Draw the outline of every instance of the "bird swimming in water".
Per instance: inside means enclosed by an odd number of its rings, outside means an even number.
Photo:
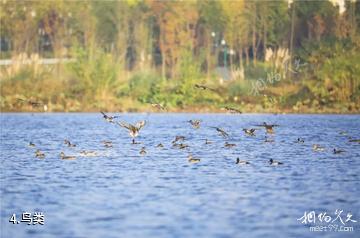
[[[190,154],[188,157],[188,162],[192,163],[196,163],[200,162],[200,159],[196,158],[192,158],[194,157]]]
[[[349,142],[356,142],[360,144],[360,139],[351,139],[353,138],[349,139]]]
[[[269,137],[265,136],[265,141],[263,142],[268,143],[272,143],[275,141],[271,138],[267,138]]]
[[[240,160],[238,157],[236,160],[236,164],[242,165],[246,165],[251,163],[249,162],[244,160]]]
[[[243,113],[239,110],[231,107],[225,106],[224,109],[229,112],[233,114],[241,114]]]
[[[67,156],[63,153],[65,152],[61,152],[60,154],[60,158],[64,160],[75,160],[76,158],[77,157],[71,156]]]
[[[297,138],[297,141],[295,142],[300,143],[304,143],[304,139],[300,138]]]
[[[139,153],[141,154],[139,155],[145,155],[147,153],[145,149],[147,148],[143,147],[142,147]]]
[[[138,122],[134,125],[124,122],[120,122],[118,123],[121,127],[126,128],[129,132],[129,134],[132,138],[132,143],[135,144],[135,139],[139,134],[140,130],[145,126],[146,122],[145,120]]]
[[[101,111],[100,112],[103,116],[103,117],[106,121],[110,123],[114,123],[114,119],[117,118],[119,118],[119,116],[110,116]]]
[[[225,147],[230,148],[234,147],[237,145],[235,144],[231,144],[226,141],[224,145]]]
[[[188,145],[184,144],[180,143],[182,144],[179,144],[179,149],[184,149],[190,147]]]
[[[113,147],[112,142],[110,141],[102,141],[102,142],[106,148],[110,148]]]
[[[35,144],[33,142],[29,142],[28,146],[31,147],[35,147]]]
[[[333,154],[338,154],[346,152],[345,150],[340,150],[342,149],[337,150],[335,147],[333,150]]]
[[[184,141],[185,139],[185,137],[183,136],[176,136],[174,140],[171,142],[174,144],[178,141]]]
[[[90,151],[82,150],[80,153],[80,155],[88,157],[92,157],[97,156],[97,153],[94,151]]]
[[[159,148],[163,148],[165,146],[161,143],[160,143],[155,147]]]
[[[255,136],[255,130],[257,130],[252,128],[250,129],[245,129],[247,128],[243,129],[243,131],[244,131],[246,135],[253,136]]]
[[[273,166],[281,165],[284,163],[277,161],[276,161],[272,159],[270,159],[269,162],[270,165],[275,165]]]
[[[313,144],[312,148],[314,152],[315,151],[323,151],[326,149],[318,144]]]
[[[225,132],[222,128],[216,127],[212,127],[210,128],[215,128],[220,134],[222,137],[227,138],[229,137],[228,133]]]
[[[64,144],[68,146],[69,147],[76,147],[76,145],[71,143],[69,140],[65,139],[64,142]]]
[[[278,126],[280,125],[272,124],[268,124],[265,122],[262,123],[264,124],[257,125],[255,126],[265,127],[267,133],[269,134],[273,134],[274,132],[273,128]]]
[[[178,147],[180,149],[184,149],[190,147],[187,145],[182,143],[178,144],[177,143],[173,143],[173,147]]]
[[[188,122],[191,124],[194,129],[199,129],[200,127],[201,120],[189,120]]]
[[[43,159],[45,156],[45,154],[38,149],[35,151],[35,155],[38,159],[39,158]]]
[[[207,140],[209,139],[205,139],[205,144],[212,144],[214,142]]]

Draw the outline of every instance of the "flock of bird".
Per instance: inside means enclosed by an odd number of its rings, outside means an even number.
[[[104,120],[108,123],[118,125],[127,130],[132,140],[132,144],[142,144],[135,141],[141,130],[146,124],[145,120],[140,121],[135,124],[134,125],[123,121],[114,121],[121,116],[112,116],[100,111]],[[253,125],[257,128],[245,128],[241,130],[245,133],[245,135],[252,137],[256,136],[256,131],[263,127],[266,133],[264,143],[274,143],[272,136],[275,132],[274,128],[280,126],[276,124],[268,124],[265,122],[261,124]],[[191,147],[185,143],[185,136],[177,135],[171,143],[174,148],[183,149]],[[216,130],[221,137],[228,140],[229,135],[223,128],[217,127],[209,127]],[[201,127],[202,120],[192,120],[187,121],[195,131]],[[81,150],[79,154],[86,157],[98,156],[96,151]],[[318,144],[313,144],[311,149],[315,152],[325,151],[325,147]],[[189,163],[198,163],[202,160],[198,158],[194,158],[192,154],[190,153],[187,158]],[[76,156],[69,156],[62,152],[60,154],[60,158],[64,160],[72,160],[76,159]],[[42,159],[47,155],[38,148],[35,152],[35,157]],[[274,159],[269,159],[268,164],[275,166],[283,165],[283,162],[272,160]],[[235,164],[240,165],[248,165],[250,162],[236,158]],[[64,145],[68,147],[76,147],[76,144],[71,143],[68,139],[64,139]],[[230,143],[226,140],[224,144],[224,148],[231,148],[236,146],[236,144]],[[109,148],[113,147],[112,142],[110,141],[102,141],[104,147]],[[345,150],[333,148],[332,152],[335,154],[345,153]],[[146,147],[143,146],[138,154],[142,155],[147,154]],[[349,142],[360,143],[360,139],[356,139],[349,137]],[[297,138],[296,143],[305,143],[304,138]],[[163,148],[164,146],[161,142],[155,146],[158,148]],[[205,145],[212,144],[212,141],[205,139]],[[29,146],[35,148],[36,146],[33,142],[29,142]],[[339,134],[346,135],[344,131]]]

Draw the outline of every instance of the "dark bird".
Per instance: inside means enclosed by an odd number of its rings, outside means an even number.
[[[139,155],[145,155],[147,153],[145,149],[147,148],[143,147],[142,147],[139,153],[141,154]]]
[[[333,151],[334,154],[338,154],[346,152],[345,150],[340,150],[342,149],[336,150],[338,149],[334,148]]]
[[[235,114],[240,114],[243,113],[239,110],[231,107],[225,106],[224,109],[229,112]]]
[[[183,136],[176,136],[174,140],[171,142],[174,144],[179,141],[184,141],[185,139],[185,137]]]
[[[220,134],[222,136],[225,138],[228,138],[229,137],[228,133],[225,132],[222,128],[216,127],[210,127],[216,129]]]
[[[106,148],[110,148],[113,147],[112,142],[110,141],[102,141],[102,142]]]
[[[196,84],[193,86],[198,89],[205,90],[209,90],[215,92],[216,92],[216,90],[211,88],[207,86]]]
[[[295,142],[300,143],[304,143],[304,139],[300,138],[297,138],[297,141]]]
[[[38,150],[35,151],[35,155],[38,159],[39,158],[43,159],[45,156],[45,154],[38,149]]]
[[[267,133],[269,134],[273,134],[274,132],[273,127],[276,127],[280,125],[272,124],[267,124],[265,121],[263,124],[257,125],[255,126],[265,127]]]
[[[182,143],[178,144],[177,143],[173,143],[173,147],[178,147],[180,149],[184,149],[190,147],[187,145]]]
[[[184,144],[180,143],[182,144],[179,144],[179,149],[184,149],[190,147],[188,145]]]
[[[64,142],[64,144],[68,146],[69,147],[76,147],[76,145],[71,143],[69,140],[65,139]]]
[[[349,139],[349,142],[355,142],[360,144],[360,139]]]
[[[265,136],[265,141],[263,142],[268,143],[272,143],[275,141],[271,138],[267,138],[269,137]]]
[[[160,143],[155,147],[159,148],[163,148],[165,146],[161,143]]]
[[[200,159],[196,158],[192,158],[194,157],[191,155],[189,155],[188,158],[188,162],[192,163],[196,163],[200,162]]]
[[[119,118],[119,116],[110,116],[101,111],[100,112],[103,116],[103,117],[106,121],[110,123],[114,123],[114,119],[117,118]]]
[[[60,158],[64,160],[75,160],[76,158],[77,157],[71,156],[67,156],[63,153],[65,152],[61,152],[60,154]]]
[[[281,165],[284,163],[277,161],[276,161],[272,159],[270,159],[269,162],[270,165],[275,165],[273,166]]]
[[[251,136],[255,136],[255,131],[257,130],[252,128],[250,129],[245,129],[247,128],[244,129],[242,130],[246,133],[244,134]]]
[[[236,160],[236,164],[243,165],[251,164],[249,162],[244,160],[240,160],[238,157]]]
[[[194,129],[199,129],[200,127],[201,120],[189,120],[188,122],[191,124]]]
[[[224,146],[228,148],[231,148],[236,146],[236,144],[231,144],[227,142],[226,141]]]
[[[314,152],[315,151],[323,151],[326,149],[318,144],[313,144],[312,148]]]
[[[35,147],[35,144],[33,142],[29,142],[28,146],[31,147]]]
[[[145,120],[138,122],[134,125],[124,122],[119,122],[118,124],[122,127],[128,130],[129,132],[129,134],[132,138],[132,143],[135,144],[135,139],[139,134],[140,130],[145,126],[146,122],[147,121],[143,121]]]

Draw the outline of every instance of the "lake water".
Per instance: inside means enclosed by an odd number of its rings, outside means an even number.
[[[1,237],[202,237],[360,237],[360,144],[348,141],[349,136],[360,139],[360,115],[287,115],[253,114],[230,115],[222,114],[122,114],[120,119],[132,123],[142,120],[148,121],[136,140],[139,144],[131,144],[131,139],[125,129],[105,121],[100,113],[80,113],[20,114],[2,113],[1,121]],[[9,220],[14,212],[20,221],[22,212],[44,212],[45,225],[11,224]],[[276,123],[275,134],[269,136],[275,143],[264,143],[265,129],[253,126],[264,122]],[[314,225],[353,227],[353,231],[310,231],[309,227]],[[182,150],[172,147],[171,142],[177,134],[187,137],[184,143],[191,147]],[[300,219],[305,212],[315,211],[317,224],[302,224]],[[36,149],[28,146],[30,140],[46,155],[45,159],[37,159],[34,154]],[[221,127],[229,133],[230,139],[223,139],[212,126]],[[201,129],[196,130],[188,123],[189,119],[202,119]],[[97,157],[80,157],[80,150],[92,150],[97,152]],[[242,128],[259,128],[254,137],[244,135]],[[319,221],[317,215],[324,212],[333,219],[328,223]],[[190,164],[186,158],[190,154],[201,159],[200,163]],[[251,165],[239,166],[235,163],[236,157],[249,161]],[[76,156],[77,160],[61,160],[59,153]],[[315,143],[325,147],[325,151],[314,152],[311,146]],[[283,162],[282,166],[270,166],[268,162],[270,158]],[[113,142],[113,148],[105,148],[101,141],[108,140]],[[71,149],[64,144],[64,139],[68,139],[77,146]],[[237,144],[232,148],[224,148],[224,141]],[[333,148],[346,150],[341,154],[332,154]],[[305,140],[304,144],[294,143],[299,136]],[[142,146],[146,147],[147,155],[139,155]],[[335,210],[344,210],[336,220]],[[348,212],[353,216],[345,224]],[[212,140],[212,144],[205,144],[205,138]],[[165,148],[156,148],[157,143],[162,143]]]

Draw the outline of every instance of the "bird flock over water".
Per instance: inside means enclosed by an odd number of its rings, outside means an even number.
[[[113,116],[101,111],[101,115],[106,122],[120,127],[127,131],[131,139],[131,144],[143,144],[135,140],[139,135],[141,131],[147,124],[145,120],[142,120],[134,124],[123,121],[115,121],[122,116]],[[264,123],[254,125],[254,128],[243,128],[242,130],[245,136],[250,137],[256,137],[259,130],[265,129],[265,134],[264,143],[274,143],[275,128],[281,126],[277,124],[270,124],[263,122]],[[95,157],[100,155],[96,151],[88,150],[81,150],[76,157],[75,155],[66,155],[62,150],[60,153],[60,159],[65,160],[75,160],[78,156],[85,157]],[[220,127],[209,126],[209,128],[214,129],[215,132],[224,139],[224,148],[230,149],[237,146],[235,143],[229,142],[229,133],[224,129]],[[171,142],[172,148],[181,150],[188,149],[192,146],[186,143],[188,142],[185,136],[181,135],[177,135]],[[185,122],[189,124],[190,129],[196,130],[200,129],[203,120],[195,119],[191,119]],[[41,159],[45,159],[46,154],[39,149],[37,147],[33,142],[29,142],[28,146],[35,148],[35,157]],[[312,149],[314,153],[326,151],[328,149],[319,144],[313,144]],[[197,163],[201,162],[201,158],[196,158],[189,152],[187,157],[188,163]],[[238,156],[235,160],[234,164],[239,165],[247,165],[251,164],[249,161],[241,160]],[[76,144],[72,143],[69,139],[64,139],[64,147],[76,148]],[[268,160],[268,164],[274,166],[279,166],[285,163],[271,159]],[[105,148],[113,148],[113,142],[106,140],[101,142]],[[334,154],[340,154],[347,152],[342,149],[334,148],[330,151]],[[360,139],[356,139],[351,137],[347,137],[349,143],[360,143]],[[146,147],[142,146],[139,153],[142,157],[147,154]],[[305,143],[305,139],[299,137],[293,143],[303,144]],[[204,146],[209,145],[213,143],[210,139],[204,138]],[[165,147],[163,143],[158,143],[155,147],[160,149]],[[339,134],[346,136],[346,132],[343,131]]]

